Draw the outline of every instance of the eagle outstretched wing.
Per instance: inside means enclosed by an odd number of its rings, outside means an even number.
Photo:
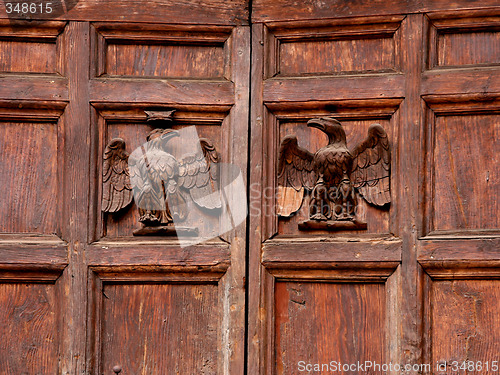
[[[220,193],[220,175],[219,156],[213,144],[208,139],[200,138],[201,152],[184,156],[180,162],[178,185],[188,191],[192,199],[196,205],[203,209],[212,210],[216,210],[221,209],[222,203]]]
[[[115,138],[110,141],[105,150],[103,160],[103,183],[102,206],[102,211],[114,213],[129,205],[133,199],[132,187],[131,187],[128,163],[129,154],[125,149],[125,141],[120,138]]]
[[[292,135],[287,135],[282,140],[279,152],[278,163],[278,215],[288,217],[300,209],[303,199],[305,189],[311,190],[313,188],[317,178],[314,168],[313,162],[314,156],[311,152],[298,146],[297,137]]]
[[[354,186],[367,202],[379,206],[383,206],[391,201],[390,192],[390,172],[391,154],[389,142],[386,132],[380,124],[372,124],[368,130],[368,137],[351,151],[353,158],[353,165],[351,173],[351,178]]]

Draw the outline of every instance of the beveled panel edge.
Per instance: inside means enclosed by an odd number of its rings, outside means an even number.
[[[262,262],[264,265],[274,267],[284,264],[295,264],[299,265],[303,262],[315,263],[319,264],[323,263],[348,262],[401,262],[402,240],[391,236],[381,236],[378,238],[355,239],[349,238],[337,239],[324,236],[307,238],[282,238],[278,237],[267,241],[263,243]]]
[[[399,51],[399,39],[395,36],[406,16],[383,16],[379,17],[363,17],[343,19],[323,20],[308,20],[289,22],[265,22],[264,37],[261,43],[265,45],[267,60],[264,66],[264,78],[268,79],[274,77],[285,78],[343,76],[357,74],[364,74],[369,75],[381,73],[394,73],[401,72],[400,59],[397,55]],[[394,41],[394,67],[382,70],[364,71],[346,71],[309,73],[286,75],[280,74],[280,46],[282,42],[290,43],[308,41],[329,41],[338,40],[376,38],[374,37],[384,38],[391,37]]]
[[[468,69],[474,69],[478,67],[491,66],[495,66],[495,64],[473,64],[451,65],[438,65],[438,59],[439,47],[438,49],[439,35],[445,33],[466,33],[472,31],[485,31],[492,28],[498,30],[500,26],[500,9],[484,9],[463,11],[447,12],[431,12],[426,14],[428,22],[427,23],[429,37],[428,39],[426,55],[427,61],[425,65],[425,70],[435,70],[440,71],[457,68]]]
[[[178,240],[174,239],[156,238],[158,239],[139,239],[103,240],[90,244],[87,253],[88,265],[94,269],[106,270],[139,271],[150,272],[156,270],[163,272],[180,272],[189,274],[203,271],[221,275],[227,270],[231,263],[230,252],[230,245],[220,240],[215,240],[185,247],[181,247]]]
[[[93,103],[119,103],[128,102],[135,103],[139,102],[148,103],[172,103],[176,105],[183,105],[230,106],[234,105],[234,84],[225,80],[218,81],[214,80],[197,81],[196,80],[132,78],[96,78],[90,80],[90,101]]]

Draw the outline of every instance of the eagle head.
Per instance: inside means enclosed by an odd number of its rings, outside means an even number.
[[[157,128],[157,129],[152,130],[147,137],[147,142],[158,148],[164,147],[171,138],[175,137],[179,137],[179,132],[175,130],[169,128],[167,129],[161,129]]]
[[[332,117],[322,117],[318,118],[312,119],[307,122],[307,127],[313,127],[319,129],[328,135],[329,140],[329,144],[341,143],[346,146],[346,135],[344,129],[339,121]]]

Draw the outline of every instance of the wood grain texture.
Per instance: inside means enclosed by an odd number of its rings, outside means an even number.
[[[0,72],[3,73],[56,73],[57,69],[56,64],[57,60],[56,49],[56,43],[47,42],[31,42],[23,40],[0,40]]]
[[[428,64],[430,68],[439,67],[457,67],[472,68],[473,66],[498,65],[500,56],[498,28],[500,21],[498,10],[492,9],[484,11],[448,13],[434,13],[428,15],[430,23],[428,53]]]
[[[360,39],[325,41],[305,41],[289,43],[281,43],[280,48],[279,75],[284,76],[295,76],[305,74],[328,74],[360,72],[370,72],[391,71],[395,69],[395,61],[394,40],[389,37],[376,39]],[[367,54],[372,56],[366,59]]]
[[[443,34],[438,37],[437,56],[437,66],[444,66],[480,65],[499,64],[500,60],[500,33],[493,31],[484,31],[480,32],[469,32],[459,33],[461,32]]]
[[[457,69],[426,71],[422,76],[422,94],[427,96],[436,95],[451,95],[464,96],[476,94],[478,100],[486,99],[494,93],[500,92],[500,77],[496,69],[482,68],[477,68],[472,70]]]
[[[102,340],[100,344],[102,349],[101,373],[110,373],[114,365],[119,365],[124,373],[139,374],[173,373],[186,374],[216,374],[218,357],[218,326],[220,313],[218,299],[217,285],[181,285],[171,284],[149,285],[112,285],[107,285],[99,292],[103,294]]]
[[[498,2],[494,0],[481,1],[479,0],[456,0],[452,2],[445,0],[427,0],[415,1],[397,0],[389,2],[382,0],[375,0],[362,4],[348,0],[319,1],[311,0],[306,0],[299,3],[291,0],[277,2],[272,0],[258,0],[252,2],[252,22],[287,21],[298,21],[306,19],[317,20],[317,19],[340,18],[359,16],[391,15],[463,9],[478,9],[498,6]]]
[[[13,188],[5,191],[0,200],[0,232],[32,232],[48,234],[58,232],[58,194],[59,190],[58,171],[58,127],[55,123],[3,122],[0,126],[0,153],[1,157],[0,172],[0,179],[2,183]]]
[[[106,65],[105,74],[112,76],[127,76],[185,78],[223,78],[224,68],[224,56],[223,45],[211,46],[170,45],[120,44],[108,44],[106,54]]]
[[[9,21],[0,19],[0,73],[36,73],[53,74],[60,73],[61,51],[59,44],[60,39],[59,37],[65,26],[65,22],[50,21],[45,23],[41,22]]]
[[[129,102],[156,103],[174,103],[180,105],[230,105],[234,104],[234,95],[233,86],[230,82],[218,81],[209,81],[153,80],[115,79],[96,79],[90,81],[90,96],[92,102],[110,102],[114,103]]]
[[[0,332],[2,339],[0,343],[0,353],[1,373],[7,375],[30,374],[53,374],[58,373],[59,337],[57,311],[57,298],[55,286],[50,284],[38,284],[9,283],[0,285],[0,319],[2,323],[0,327]]]
[[[132,22],[194,24],[248,25],[248,2],[244,0],[227,1],[223,0],[213,0],[201,2],[196,0],[184,0],[180,1],[168,0],[162,0],[145,6],[143,1],[139,0],[129,1],[115,1],[111,3],[101,0],[82,0],[77,2],[65,1],[54,2],[52,14],[37,14],[37,19],[43,19],[54,20],[54,15],[58,15],[57,19],[77,21],[99,21]],[[7,18],[5,7],[2,5],[0,17]],[[18,19],[27,19],[26,15],[19,15]]]
[[[404,75],[392,74],[382,74],[378,75],[370,75],[351,77],[337,77],[289,79],[272,79],[264,81],[264,102],[300,102],[334,100],[340,100],[348,98],[351,100],[372,98],[370,99],[395,98],[399,98],[404,96],[403,90],[405,79]]]
[[[433,167],[434,171],[434,221],[433,230],[465,229],[494,229],[500,227],[500,220],[498,216],[498,192],[500,188],[500,184],[497,177],[500,172],[498,154],[494,150],[500,149],[500,128],[498,124],[498,114],[472,114],[470,115],[460,115],[438,116],[435,121],[435,138]]]
[[[275,374],[299,374],[298,361],[309,363],[329,363],[334,360],[343,363],[354,363],[369,360],[383,363],[385,356],[385,297],[383,284],[347,284],[325,283],[277,282],[275,288]],[[324,366],[322,373],[326,373]],[[338,371],[343,374],[348,372]]]
[[[67,265],[68,260],[67,251],[67,244],[54,235],[37,235],[33,234],[29,235],[24,233],[20,234],[0,234],[0,267],[4,267],[7,265],[16,265],[25,267],[29,265],[36,266],[62,268]]]
[[[497,355],[500,351],[500,337],[497,333],[500,325],[500,317],[498,313],[500,306],[500,291],[499,280],[456,280],[454,281],[438,281],[432,282],[431,300],[430,304],[431,350],[432,363],[459,361],[476,361],[489,362],[497,360]],[[484,367],[482,372],[486,374],[494,373],[490,368],[488,372]],[[445,372],[437,372],[438,375]]]
[[[101,265],[115,266],[134,265],[175,266],[189,266],[193,267],[204,266],[225,269],[229,266],[230,260],[228,245],[223,242],[213,240],[203,244],[195,245],[188,247],[180,248],[178,240],[174,239],[157,238],[149,240],[138,239],[117,241],[100,241],[93,244],[89,249],[88,254],[89,264],[94,266]]]
[[[4,101],[23,100],[34,101],[32,100],[63,101],[67,101],[68,99],[67,79],[60,77],[45,77],[9,75],[0,76],[0,100]]]
[[[305,267],[309,267],[311,263],[332,262],[399,262],[401,259],[401,241],[396,239],[386,238],[382,238],[378,240],[344,240],[317,236],[299,239],[293,238],[283,238],[277,237],[264,243],[263,246],[262,261],[265,266],[273,268],[279,266],[280,264],[297,267],[301,264]]]

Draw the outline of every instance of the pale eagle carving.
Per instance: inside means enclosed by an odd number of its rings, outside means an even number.
[[[306,192],[310,192],[309,211],[309,220],[299,223],[299,228],[304,230],[315,229],[337,230],[342,229],[366,229],[366,224],[356,219],[356,191],[369,203],[376,206],[383,206],[390,203],[390,176],[391,154],[388,137],[382,126],[374,123],[369,127],[368,136],[365,140],[350,150],[347,146],[345,132],[340,122],[331,116],[309,120],[306,126],[316,128],[324,132],[328,137],[328,145],[317,150],[314,154],[307,150],[298,146],[297,137],[293,135],[285,136],[281,143],[278,160],[278,216],[289,217],[299,210]]]
[[[222,206],[219,194],[219,156],[213,144],[208,139],[200,138],[201,152],[185,155],[179,160],[167,152],[167,144],[180,135],[176,130],[169,128],[156,128],[149,133],[146,143],[131,155],[126,150],[125,140],[116,137],[110,141],[105,150],[103,160],[103,182],[102,211],[110,213],[118,212],[129,205],[135,198],[140,217],[139,221],[145,226],[135,231],[134,235],[172,235],[180,230],[196,232],[196,229],[173,227],[172,223],[182,221],[187,217],[188,211],[187,201],[188,197],[201,209],[211,211],[219,211]],[[173,111],[146,111],[149,120],[164,126],[170,122]]]

